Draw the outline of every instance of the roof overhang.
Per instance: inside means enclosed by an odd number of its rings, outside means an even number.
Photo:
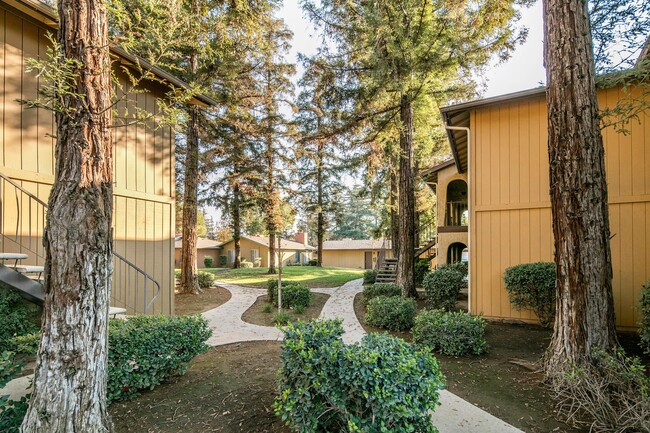
[[[139,66],[143,69],[151,72],[159,78],[162,85],[169,87],[175,87],[185,89],[189,89],[189,85],[183,81],[158,67],[152,65],[142,58],[133,54],[129,53],[121,47],[113,44],[110,46],[111,55],[118,60],[121,64],[135,68]],[[58,27],[58,19],[54,9],[49,5],[38,0],[0,0],[0,2],[5,4],[25,14],[50,28],[51,30],[56,31]],[[206,107],[219,105],[215,100],[205,95],[199,95],[194,96],[190,102],[194,104]]]
[[[420,177],[431,187],[438,182],[438,173],[442,170],[455,164],[455,159],[452,158],[448,160],[434,166],[430,168],[423,170],[419,173]]]

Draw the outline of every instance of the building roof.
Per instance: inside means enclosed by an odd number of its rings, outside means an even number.
[[[391,241],[381,238],[380,239],[362,240],[345,239],[341,240],[332,240],[323,242],[323,250],[391,250]]]
[[[186,89],[190,88],[188,84],[162,69],[152,65],[142,58],[133,54],[129,53],[119,46],[111,44],[110,50],[112,55],[119,58],[120,63],[125,65],[134,67],[138,65],[144,69],[151,72],[161,79],[162,83],[166,85]],[[0,2],[5,4],[39,21],[54,30],[58,28],[58,19],[55,11],[53,7],[42,1],[36,0],[0,0]],[[215,106],[219,104],[213,99],[205,95],[195,95],[193,102],[200,105],[211,106]]]
[[[221,242],[208,239],[199,237],[197,240],[197,250],[202,249],[222,249],[223,242]],[[182,237],[177,235],[175,242],[175,248],[178,249],[182,248]]]
[[[281,248],[288,250],[316,250],[316,248],[312,246],[289,240],[283,239],[281,241]],[[268,248],[269,246],[269,238],[265,236],[242,235],[240,239],[246,239],[252,242],[259,244]],[[222,244],[224,246],[229,243],[234,241],[230,240]]]
[[[438,179],[438,172],[442,170],[455,164],[455,159],[451,158],[430,168],[421,171],[420,176],[424,179],[426,183],[432,186],[432,184],[436,184]]]

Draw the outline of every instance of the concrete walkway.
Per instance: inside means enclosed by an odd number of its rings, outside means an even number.
[[[242,314],[266,291],[260,289],[250,288],[217,282],[216,285],[223,287],[231,292],[232,298],[225,304],[202,314],[208,320],[214,335],[208,340],[208,344],[215,346],[237,342],[267,340],[278,341],[282,339],[282,333],[276,328],[254,325],[241,321]],[[522,431],[508,424],[446,390],[440,390],[440,405],[432,415],[432,421],[441,433],[458,433],[462,432],[473,433],[523,433]],[[324,306],[319,318],[324,319],[343,319],[344,336],[343,341],[348,344],[360,341],[366,333],[356,317],[353,305],[354,296],[363,290],[362,279],[349,282],[338,288],[326,289],[312,289],[313,292],[329,294],[330,297]]]

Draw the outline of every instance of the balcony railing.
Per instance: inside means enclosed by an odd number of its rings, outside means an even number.
[[[445,226],[468,226],[469,222],[468,218],[469,214],[468,209],[468,201],[451,201],[446,203],[446,211]]]

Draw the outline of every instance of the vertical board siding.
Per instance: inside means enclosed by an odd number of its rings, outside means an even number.
[[[472,215],[470,260],[471,276],[471,312],[489,317],[536,321],[535,315],[529,311],[517,311],[511,307],[503,282],[503,272],[507,267],[523,263],[553,260],[553,243],[549,188],[549,169],[547,148],[546,105],[543,96],[478,108],[471,113],[472,141],[470,149]],[[614,300],[618,326],[624,329],[637,327],[640,316],[638,306],[640,287],[650,279],[650,120],[647,112],[626,126],[628,134],[623,134],[610,127],[603,130],[609,195]],[[621,98],[641,96],[637,88],[626,89],[616,88],[598,91],[601,108],[615,106]]]
[[[117,117],[113,128],[114,154],[114,250],[143,269],[161,284],[162,292],[153,309],[154,313],[173,314],[173,252],[174,142],[170,128],[157,128],[154,120],[138,125]],[[25,71],[26,59],[46,55],[50,43],[46,36],[52,30],[32,19],[12,10],[0,8],[0,61],[2,94],[0,120],[0,171],[12,177],[26,190],[47,202],[54,174],[55,126],[52,113],[44,109],[28,108],[17,100],[35,100],[40,82],[36,75]],[[7,188],[1,192],[2,211],[0,223],[5,234],[18,236],[39,254],[44,256],[41,239],[44,222],[36,206],[23,195],[17,207],[14,191]],[[164,95],[160,88],[152,86],[149,93],[129,94],[127,99],[120,100],[117,105],[118,113],[136,113],[136,106],[156,114],[156,100]],[[135,293],[127,293],[128,281],[134,282],[135,276],[121,271],[118,265],[115,270],[112,304],[117,306],[134,305],[143,306],[143,299],[135,299]],[[115,69],[124,90],[115,89],[119,97],[130,90],[129,81],[123,71]],[[0,245],[3,251],[15,251],[21,249],[4,240]],[[15,223],[20,222],[17,234]],[[32,256],[31,263],[39,262]],[[32,212],[31,223],[27,217]]]

